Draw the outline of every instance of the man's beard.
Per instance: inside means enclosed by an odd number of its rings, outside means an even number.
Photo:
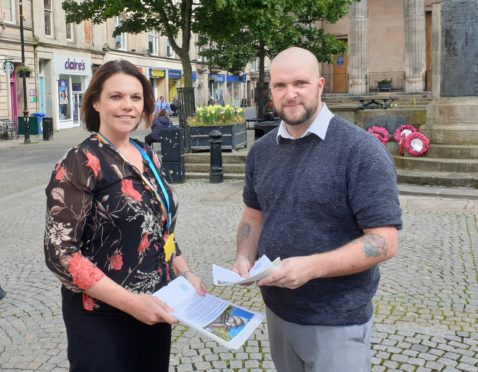
[[[297,117],[293,117],[290,115],[285,113],[285,111],[283,107],[282,110],[278,112],[279,116],[286,124],[291,125],[300,125],[305,123],[317,112],[318,104],[318,100],[314,105],[310,106],[306,106],[304,105],[305,110],[301,115]]]

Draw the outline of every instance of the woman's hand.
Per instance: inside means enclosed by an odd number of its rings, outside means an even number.
[[[131,303],[125,311],[132,316],[145,324],[152,325],[161,322],[172,324],[176,323],[178,321],[173,317],[169,313],[175,310],[169,306],[158,298],[154,296],[145,294],[134,294]]]
[[[190,271],[186,271],[186,272],[182,274],[191,284],[199,295],[203,296],[208,293],[208,290],[206,286],[200,278],[191,272]]]

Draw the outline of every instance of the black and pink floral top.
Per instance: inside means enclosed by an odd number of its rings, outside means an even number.
[[[166,228],[166,219],[161,210],[160,203],[152,190],[144,182],[138,169],[123,159],[113,146],[100,142],[97,135],[93,134],[79,145],[69,150],[66,155],[56,166],[46,190],[47,202],[46,231],[44,241],[44,248],[47,266],[58,276],[64,286],[63,293],[81,295],[82,291],[92,286],[106,275],[122,286],[135,293],[152,293],[168,283],[174,275],[172,268],[172,259],[166,262],[163,246],[169,234]],[[177,198],[171,187],[164,182],[170,203],[172,221],[169,233],[173,233],[177,209]],[[92,310],[104,305],[83,293],[82,301],[84,310]],[[160,196],[164,197],[150,168],[145,164],[143,174],[157,190]],[[135,141],[144,148],[159,170],[159,161],[155,153],[143,144]],[[177,246],[173,256],[182,254]]]

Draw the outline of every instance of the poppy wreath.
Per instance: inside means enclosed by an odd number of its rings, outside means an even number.
[[[404,134],[406,138],[409,134],[410,134],[418,131],[419,130],[415,127],[409,124],[404,124],[406,125],[402,125],[395,130],[394,137],[395,141],[400,143]]]
[[[419,132],[415,132],[408,135],[405,139],[405,144],[404,146],[408,153],[415,157],[423,156],[428,150],[430,145],[429,139],[423,133]]]
[[[390,135],[389,134],[389,133],[385,127],[373,126],[369,128],[368,127],[368,132],[369,132],[381,141],[382,144],[386,144],[389,140]]]

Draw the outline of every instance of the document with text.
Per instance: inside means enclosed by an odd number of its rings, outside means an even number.
[[[249,284],[261,279],[271,274],[281,266],[281,260],[278,256],[272,263],[267,256],[264,255],[257,260],[249,272],[249,276],[247,278],[241,277],[238,273],[213,264],[213,281],[214,285],[221,286],[240,284]]]
[[[208,294],[204,296],[199,295],[194,288],[184,277],[180,276],[158,291],[153,294],[159,298],[170,306],[174,308],[172,315],[180,321],[210,338],[222,345],[235,350],[239,349],[261,323],[265,315],[241,307],[215,296]]]

